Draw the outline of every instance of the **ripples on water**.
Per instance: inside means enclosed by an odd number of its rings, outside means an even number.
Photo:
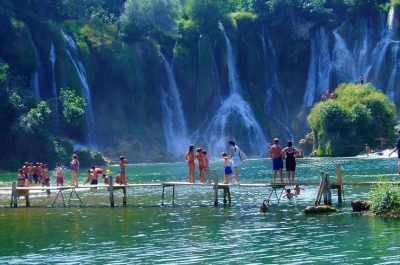
[[[121,191],[116,193],[117,208],[108,208],[108,192],[101,190],[80,193],[86,207],[54,208],[36,208],[0,209],[0,259],[7,264],[128,264],[281,264],[285,263],[298,264],[400,264],[400,221],[395,219],[375,218],[352,214],[348,201],[353,198],[368,197],[368,187],[345,187],[346,203],[339,213],[307,216],[303,212],[304,208],[315,199],[317,187],[306,187],[296,202],[289,202],[284,198],[278,206],[274,200],[268,214],[259,212],[259,206],[268,194],[269,190],[258,188],[232,188],[232,206],[213,207],[213,190],[209,187],[176,187],[175,205],[171,205],[172,190],[166,189],[166,206],[160,207],[161,188],[141,188],[128,190],[128,206],[123,208]],[[397,176],[393,173],[395,164],[394,160],[341,159],[345,181],[356,181],[375,180],[380,176],[391,179]],[[184,181],[186,167],[182,164],[175,164],[130,166],[129,170],[135,175],[135,182],[179,181]],[[335,159],[306,159],[299,162],[297,179],[304,181],[318,181],[321,169],[335,175]],[[242,182],[265,182],[271,179],[269,160],[246,161],[242,169]],[[53,200],[37,195],[32,200],[33,205],[42,206],[50,205]],[[8,197],[3,195],[0,199],[2,205],[8,205]],[[221,167],[219,162],[214,162],[213,168]]]

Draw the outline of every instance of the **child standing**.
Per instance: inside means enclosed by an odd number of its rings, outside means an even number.
[[[209,161],[207,155],[207,153],[204,149],[203,151],[204,167],[204,173],[208,180],[208,183],[211,183],[211,178],[209,168]]]
[[[72,159],[70,163],[70,167],[72,171],[72,177],[71,175],[72,181],[71,186],[78,186],[77,174],[78,174],[80,164],[78,158],[79,157],[75,154],[73,154]]]
[[[201,148],[197,148],[196,153],[197,151],[196,159],[197,157],[198,163],[199,175],[200,181],[201,183],[205,183],[205,179],[204,170],[205,167],[204,162],[204,158],[203,149]]]
[[[228,156],[226,152],[224,152],[222,153],[222,157],[224,160],[224,184],[228,184],[230,178],[232,174],[231,162],[229,157]]]
[[[127,161],[125,157],[124,156],[120,156],[120,164],[119,162],[120,170],[121,184],[127,184],[126,175],[126,169]]]
[[[194,170],[195,172],[195,162],[194,164],[195,159],[195,155],[194,150],[195,147],[192,143],[190,146],[189,144],[189,149],[187,153],[186,153],[184,157],[187,161],[188,167],[188,179],[190,183],[195,183]]]
[[[56,163],[56,167],[55,171],[56,175],[56,180],[57,186],[61,185],[62,187],[64,183],[64,173],[63,168],[62,168],[60,163]]]

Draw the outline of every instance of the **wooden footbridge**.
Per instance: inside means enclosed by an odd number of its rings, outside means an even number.
[[[342,176],[339,164],[337,167],[337,177],[336,182],[331,183],[328,174],[323,172],[321,182],[270,183],[256,183],[226,184],[218,182],[218,176],[215,171],[215,179],[214,183],[205,183],[173,182],[130,184],[123,185],[115,184],[111,176],[109,184],[69,186],[51,186],[45,187],[41,186],[21,187],[17,187],[15,181],[11,187],[0,187],[0,191],[11,191],[10,207],[18,207],[18,198],[21,196],[25,197],[27,208],[30,204],[29,191],[56,191],[57,194],[51,206],[60,205],[65,207],[71,205],[71,200],[78,200],[81,206],[83,203],[77,191],[82,191],[96,189],[106,189],[109,193],[110,208],[115,206],[115,192],[121,189],[123,196],[123,205],[127,205],[127,189],[145,187],[158,189],[161,188],[161,205],[164,205],[165,193],[165,188],[172,188],[172,205],[175,201],[175,189],[182,186],[193,187],[201,187],[213,189],[214,199],[214,206],[218,206],[219,198],[219,190],[223,190],[223,203],[231,204],[231,191],[240,188],[264,188],[268,189],[267,200],[269,200],[275,195],[278,204],[287,187],[292,187],[296,185],[302,186],[319,186],[316,203],[319,203],[323,194],[325,204],[332,204],[331,193],[331,189],[337,189],[337,200],[339,204],[343,202],[344,195],[343,190],[343,186],[367,186],[379,184],[384,182],[366,182],[342,183]],[[390,183],[400,185],[400,182],[392,182]]]

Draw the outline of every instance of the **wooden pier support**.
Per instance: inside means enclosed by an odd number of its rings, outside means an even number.
[[[113,178],[111,175],[109,178],[109,191],[110,203],[110,207],[114,207],[114,193],[113,182]]]
[[[162,200],[161,204],[163,207],[164,203],[164,199],[165,187],[172,187],[173,191],[173,197],[172,204],[174,204],[175,190],[175,185],[173,184],[162,184]]]
[[[223,202],[225,205],[228,201],[229,204],[230,205],[231,205],[231,201],[230,188],[228,187],[222,187],[223,189]],[[228,197],[228,200],[227,199]]]
[[[127,204],[127,194],[126,187],[124,187],[123,190],[123,205],[126,206]]]
[[[11,198],[10,207],[18,207],[18,201],[17,201],[18,199],[16,187],[16,182],[13,182],[12,185],[12,189]]]
[[[342,199],[344,199],[343,184],[342,179],[342,175],[340,163],[336,165],[337,175],[337,181],[338,187],[337,185],[338,193],[338,203],[340,204],[342,203]]]
[[[214,206],[217,207],[218,205],[218,174],[216,171],[215,176],[214,189]]]

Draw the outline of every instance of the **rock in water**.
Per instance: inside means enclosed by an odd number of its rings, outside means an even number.
[[[351,205],[353,209],[353,212],[356,212],[369,211],[371,204],[369,201],[357,200],[353,201],[351,201]]]
[[[335,208],[330,206],[324,205],[319,206],[319,205],[317,206],[307,206],[305,210],[304,211],[305,214],[324,213],[329,212],[335,212],[339,211]]]

